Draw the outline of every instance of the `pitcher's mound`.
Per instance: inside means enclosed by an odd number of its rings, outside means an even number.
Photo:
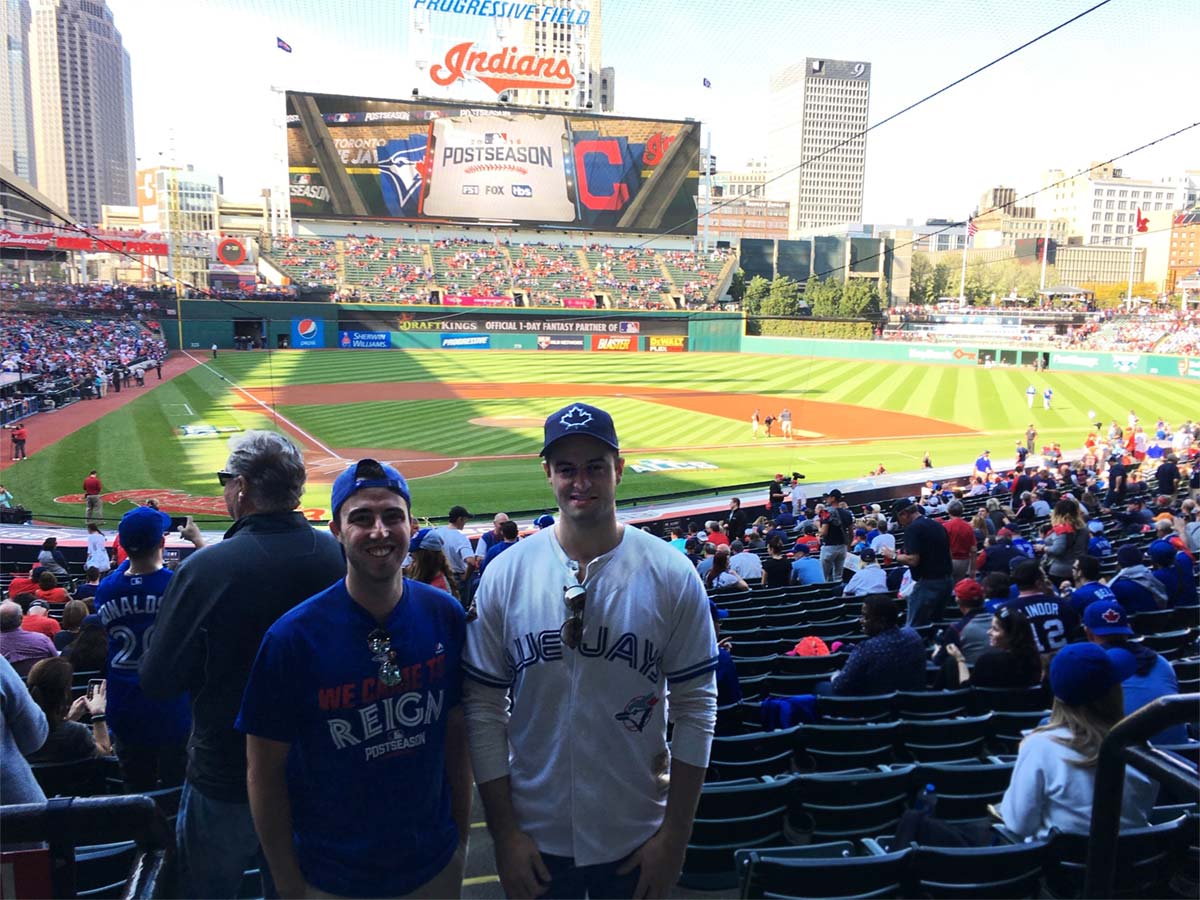
[[[515,428],[541,428],[544,424],[544,419],[526,416],[487,416],[469,419],[470,424],[488,427]]]

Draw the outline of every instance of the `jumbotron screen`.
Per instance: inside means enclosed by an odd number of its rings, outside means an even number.
[[[506,224],[600,231],[695,234],[699,152],[698,124],[689,122],[609,117],[559,110],[376,99],[287,92],[288,157],[291,213],[294,217],[364,219],[465,224]]]

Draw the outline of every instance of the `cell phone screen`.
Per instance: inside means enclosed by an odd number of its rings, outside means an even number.
[[[88,683],[87,694],[87,698],[90,700],[94,698],[95,692],[98,686],[103,683],[103,679],[90,679]]]
[[[175,532],[185,527],[188,523],[188,517],[171,517],[170,522],[170,531]]]

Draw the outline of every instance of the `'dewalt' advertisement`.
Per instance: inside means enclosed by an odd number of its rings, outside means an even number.
[[[576,112],[375,99],[287,93],[288,158],[292,216],[302,218],[335,218],[531,226],[622,232],[695,234],[699,141],[697,123],[598,116]]]

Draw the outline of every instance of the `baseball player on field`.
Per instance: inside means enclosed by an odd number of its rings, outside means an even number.
[[[476,596],[478,619],[468,626],[464,659],[466,716],[473,767],[494,843],[498,873],[507,897],[666,897],[680,873],[706,768],[715,720],[717,647],[705,590],[687,558],[656,537],[616,522],[615,494],[625,466],[611,416],[596,407],[576,402],[549,416],[544,427],[543,466],[560,509],[557,523],[523,540],[488,566]],[[666,745],[667,704],[674,727],[671,752]]]

